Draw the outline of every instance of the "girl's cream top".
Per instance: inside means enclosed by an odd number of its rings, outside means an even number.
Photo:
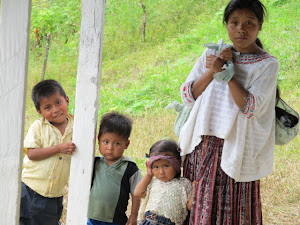
[[[169,219],[177,225],[182,225],[187,217],[188,210],[186,205],[191,195],[192,187],[191,183],[188,179],[184,178],[175,178],[167,182],[161,181],[153,177],[152,181],[148,186],[146,196],[142,203],[140,210],[140,217],[144,215],[145,212],[150,211],[164,217]]]
[[[195,101],[191,96],[191,90],[187,90],[191,83],[199,79],[207,70],[205,66],[206,62],[206,57],[211,54],[216,55],[216,50],[206,49],[190,73],[186,81],[181,88],[182,99],[185,105],[193,106],[189,118],[181,130],[179,137],[179,142],[182,152],[182,156],[191,153],[200,142],[202,135],[209,135],[218,137],[224,139],[224,143],[221,164],[223,171],[237,182],[246,182],[260,179],[271,173],[273,169],[273,154],[275,142],[275,103],[277,79],[279,68],[279,64],[276,58],[265,52],[255,54],[235,53],[234,59],[235,77],[238,81],[249,93],[246,106],[243,110],[240,110],[233,99],[227,82],[219,82],[213,79],[202,94]]]

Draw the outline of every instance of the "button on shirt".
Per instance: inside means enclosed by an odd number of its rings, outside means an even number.
[[[63,195],[65,186],[67,184],[69,176],[71,156],[66,154],[61,154],[59,153],[46,159],[37,161],[29,159],[27,155],[25,155],[23,162],[22,181],[33,190],[44,197],[59,197]],[[67,115],[68,123],[63,136],[55,126],[53,126],[50,122],[43,118],[37,120],[31,125],[24,141],[24,148],[44,148],[67,142],[71,142],[73,130],[73,115]]]

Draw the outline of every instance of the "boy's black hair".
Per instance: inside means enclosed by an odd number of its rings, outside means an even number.
[[[42,98],[48,98],[52,95],[58,92],[65,98],[67,98],[66,94],[63,88],[60,83],[55,80],[51,79],[47,79],[49,80],[44,80],[36,84],[32,90],[31,97],[34,103],[35,107],[39,112],[40,110],[40,102]]]
[[[224,11],[223,19],[223,23],[226,24],[228,23],[229,16],[233,13],[233,11],[241,9],[247,9],[253,12],[256,16],[258,20],[258,22],[262,22],[267,13],[266,7],[258,0],[231,0],[228,4]],[[263,46],[259,38],[256,39],[256,44],[261,48],[263,49]]]
[[[180,149],[178,145],[175,140],[169,139],[164,139],[159,141],[158,141],[152,145],[149,152],[149,156],[162,155],[169,156],[173,156],[177,158],[180,162],[181,163]],[[180,177],[180,173],[181,172],[177,173],[175,177],[178,178]]]
[[[112,113],[107,113],[102,116],[100,124],[98,139],[105,133],[115,133],[124,138],[125,139],[129,139],[131,133],[132,127],[132,120],[128,117],[119,113],[115,112],[110,112]]]

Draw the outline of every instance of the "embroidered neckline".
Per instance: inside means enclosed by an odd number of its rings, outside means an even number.
[[[242,65],[253,64],[259,62],[265,59],[271,58],[275,58],[273,56],[266,52],[254,53],[243,53],[237,52],[239,53],[235,53],[234,61],[233,62],[237,64],[244,64]]]

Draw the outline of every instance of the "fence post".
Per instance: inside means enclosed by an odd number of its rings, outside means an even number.
[[[76,151],[72,156],[70,176],[67,215],[67,224],[71,225],[86,224],[87,220],[87,211],[93,165],[95,147],[96,131],[99,101],[100,83],[102,55],[102,50],[105,7],[105,0],[93,0],[95,1],[82,0],[82,11],[79,56],[77,76],[75,104],[75,117],[73,133],[73,141],[77,147]]]
[[[8,224],[15,225],[19,224],[20,190],[21,185],[20,180],[21,176],[23,153],[23,147],[25,103],[28,65],[28,50],[31,8],[31,0],[1,0],[1,7],[0,30],[0,120],[0,206],[0,224]]]

